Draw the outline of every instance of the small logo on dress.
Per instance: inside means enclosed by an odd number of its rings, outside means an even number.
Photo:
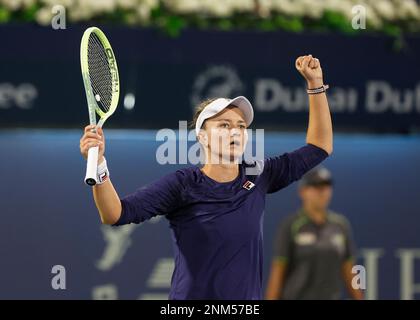
[[[255,184],[248,180],[249,181],[247,181],[244,183],[243,188],[246,188],[244,189],[248,190],[252,189],[255,185]]]

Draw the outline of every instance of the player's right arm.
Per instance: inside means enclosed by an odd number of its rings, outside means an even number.
[[[109,179],[102,184],[97,184],[92,188],[94,200],[97,208],[99,212],[102,223],[105,224],[112,225],[118,221],[121,215],[122,207],[120,199],[110,180]],[[80,140],[80,151],[84,158],[87,159],[88,150],[92,147],[99,146],[98,165],[104,161],[105,141],[103,130],[97,127],[97,133],[90,131],[95,127],[92,125],[87,125],[84,130],[84,134]]]

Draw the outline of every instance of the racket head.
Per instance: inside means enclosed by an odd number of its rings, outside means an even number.
[[[80,49],[81,70],[88,104],[90,121],[91,124],[96,124],[96,114],[100,117],[99,126],[102,126],[106,119],[113,114],[116,109],[118,104],[120,88],[118,68],[115,56],[109,41],[103,32],[98,27],[90,27],[83,33]]]

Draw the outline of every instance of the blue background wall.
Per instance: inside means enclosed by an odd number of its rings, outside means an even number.
[[[172,257],[172,251],[167,220],[163,219],[127,230],[131,243],[120,260],[106,270],[98,269],[97,264],[107,246],[89,188],[83,184],[85,164],[78,151],[81,130],[25,130],[0,131],[1,222],[0,243],[0,298],[40,298],[61,299],[74,298],[91,299],[97,286],[108,286],[119,299],[146,298],[145,294],[167,294],[166,285],[150,286],[150,278],[156,270],[159,259]],[[335,152],[324,164],[331,169],[336,181],[335,192],[331,208],[346,215],[353,225],[356,241],[359,248],[380,248],[384,250],[379,262],[378,279],[378,297],[382,299],[400,299],[400,263],[395,254],[399,248],[420,248],[419,226],[420,222],[420,136],[405,137],[390,135],[351,135],[337,134],[335,140]],[[173,165],[159,166],[155,159],[155,151],[159,143],[155,141],[155,131],[129,131],[107,130],[107,154],[112,180],[121,196],[175,169]],[[266,283],[271,255],[272,242],[277,223],[286,215],[295,210],[299,204],[296,194],[296,185],[292,185],[278,193],[268,196],[265,218],[265,262],[264,283]],[[290,151],[301,146],[306,138],[303,134],[266,133],[265,150],[267,156]],[[52,290],[51,285],[53,265],[63,265],[66,269],[66,290]],[[420,283],[420,259],[415,264],[416,282]]]
[[[345,36],[337,34],[266,32],[226,32],[187,30],[178,38],[170,38],[154,30],[102,26],[112,44],[117,58],[121,83],[120,107],[107,126],[118,128],[154,129],[177,126],[175,119],[191,119],[193,105],[207,97],[246,95],[253,104],[256,114],[254,126],[259,128],[296,129],[302,131],[306,125],[307,103],[304,80],[295,69],[295,58],[305,54],[312,54],[320,59],[324,74],[324,81],[331,86],[328,93],[330,106],[334,116],[335,130],[358,130],[366,132],[420,132],[420,84],[418,75],[413,68],[419,64],[420,46],[419,36],[404,36],[404,48],[395,51],[395,39],[381,35]],[[79,47],[84,26],[73,26],[63,30],[6,25],[0,27],[0,37],[5,45],[0,52],[0,127],[79,127],[87,118],[86,101],[80,69]],[[125,95],[130,93],[137,97],[134,109],[123,109]],[[155,106],[166,107],[164,114]],[[15,40],[25,38],[25,42]]]

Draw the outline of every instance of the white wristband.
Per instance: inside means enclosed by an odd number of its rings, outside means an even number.
[[[329,85],[322,85],[322,86],[317,88],[311,89],[307,89],[307,93],[310,94],[317,94],[321,93],[326,92],[327,89],[329,89]]]
[[[97,183],[98,185],[102,184],[108,180],[109,178],[109,171],[107,167],[107,163],[105,158],[104,156],[102,163],[98,165],[97,170]]]

